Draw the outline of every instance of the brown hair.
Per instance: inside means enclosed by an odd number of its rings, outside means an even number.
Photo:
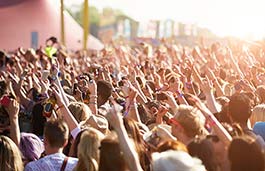
[[[124,118],[124,124],[125,128],[128,133],[129,137],[133,139],[135,146],[136,152],[137,150],[138,155],[141,165],[143,168],[147,168],[150,163],[151,162],[147,161],[146,151],[146,147],[142,137],[140,134],[140,130],[139,127],[133,119],[128,118]]]
[[[68,139],[69,130],[67,124],[62,120],[49,120],[45,125],[44,132],[44,136],[47,141],[48,141],[50,146],[53,147],[63,147],[65,143]]]
[[[248,136],[241,136],[243,137],[238,137],[233,139],[229,147],[228,152],[228,157],[230,161],[231,165],[231,170],[234,171],[264,171],[265,167],[264,162],[264,155],[260,146],[256,143],[254,139]]]
[[[117,136],[116,134],[112,132],[109,136],[101,141],[100,152],[100,156],[99,171],[122,171],[126,170],[126,165],[123,154],[121,152],[118,140],[117,141]]]
[[[171,140],[172,141],[166,141],[160,144],[158,147],[157,151],[159,152],[163,152],[169,150],[174,150],[188,152],[188,151],[186,147],[183,143],[179,141],[175,141]]]

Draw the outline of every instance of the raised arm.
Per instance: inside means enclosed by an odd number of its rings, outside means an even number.
[[[117,111],[115,106],[117,105],[113,100],[112,102],[114,105],[114,109],[111,109],[109,113],[107,114],[107,118],[109,122],[114,128],[117,133],[119,141],[120,146],[122,151],[124,155],[124,158],[130,171],[143,171],[143,169],[141,167],[139,159],[137,153],[134,148],[134,146],[131,142],[124,126],[121,114],[116,112]]]
[[[212,113],[216,113],[219,112],[217,107],[217,103],[214,96],[213,91],[213,87],[209,79],[208,78],[207,76],[206,79],[207,80],[202,81],[201,86],[201,88],[205,95],[206,99],[207,106]]]
[[[224,142],[226,146],[230,145],[231,140],[232,142],[232,138],[231,136],[221,124],[216,118],[210,111],[199,99],[195,97],[194,99],[196,100],[196,105],[201,111],[214,130],[216,134],[220,139],[220,140]]]
[[[14,141],[17,146],[19,146],[20,142],[20,132],[18,119],[19,109],[19,103],[14,99],[10,99],[10,101],[8,105],[5,109],[6,109],[9,115],[10,123],[10,138]]]
[[[57,90],[58,88],[53,87],[51,88],[56,98],[57,103],[59,111],[59,112],[65,121],[67,123],[70,130],[71,131],[72,131],[76,128],[78,127],[78,123],[68,108],[65,102],[63,101],[61,93]]]

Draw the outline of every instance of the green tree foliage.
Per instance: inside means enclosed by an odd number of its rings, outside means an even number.
[[[66,9],[75,20],[82,26],[83,24],[83,5],[79,5],[81,6],[75,7],[80,10],[71,10],[71,7]],[[89,9],[89,18],[90,24],[93,24],[98,25],[100,20],[100,13],[96,7],[92,6],[90,6]]]

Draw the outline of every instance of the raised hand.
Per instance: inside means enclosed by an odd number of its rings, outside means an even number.
[[[94,80],[90,80],[88,84],[87,85],[87,89],[91,94],[92,95],[97,95],[97,85],[95,81]]]
[[[211,82],[207,76],[206,75],[206,80],[203,80],[200,87],[201,87],[202,90],[205,94],[210,93],[211,93],[211,92],[213,88],[212,82]]]
[[[113,105],[113,106],[108,112],[106,116],[107,120],[109,121],[110,125],[114,127],[115,130],[120,129],[120,128],[123,124],[123,122],[122,118],[121,113],[117,112],[119,111],[119,107],[117,103],[116,103],[114,99],[110,99],[110,100]]]
[[[19,108],[19,103],[14,99],[9,98],[10,101],[7,107],[5,108],[9,115],[10,119],[18,118]]]

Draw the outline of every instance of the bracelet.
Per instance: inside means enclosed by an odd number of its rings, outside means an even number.
[[[177,95],[178,98],[182,98],[184,96],[182,92],[179,90],[176,91]]]
[[[26,80],[26,78],[24,77],[20,77],[20,80]]]
[[[137,104],[135,103],[133,103],[128,106],[130,107],[137,107]]]
[[[99,96],[95,95],[89,95],[89,97],[93,97],[97,98]]]
[[[207,117],[206,121],[208,125],[212,127],[212,126],[216,125],[216,123],[213,119],[211,115],[207,116]]]
[[[57,107],[55,111],[57,112],[58,110],[64,107],[64,105],[61,105]]]
[[[213,84],[218,81],[215,79],[213,79],[212,82]]]
[[[179,95],[178,93],[178,98],[180,98],[184,97],[184,96],[181,92]]]
[[[97,105],[97,102],[90,102],[87,104],[92,105]]]

